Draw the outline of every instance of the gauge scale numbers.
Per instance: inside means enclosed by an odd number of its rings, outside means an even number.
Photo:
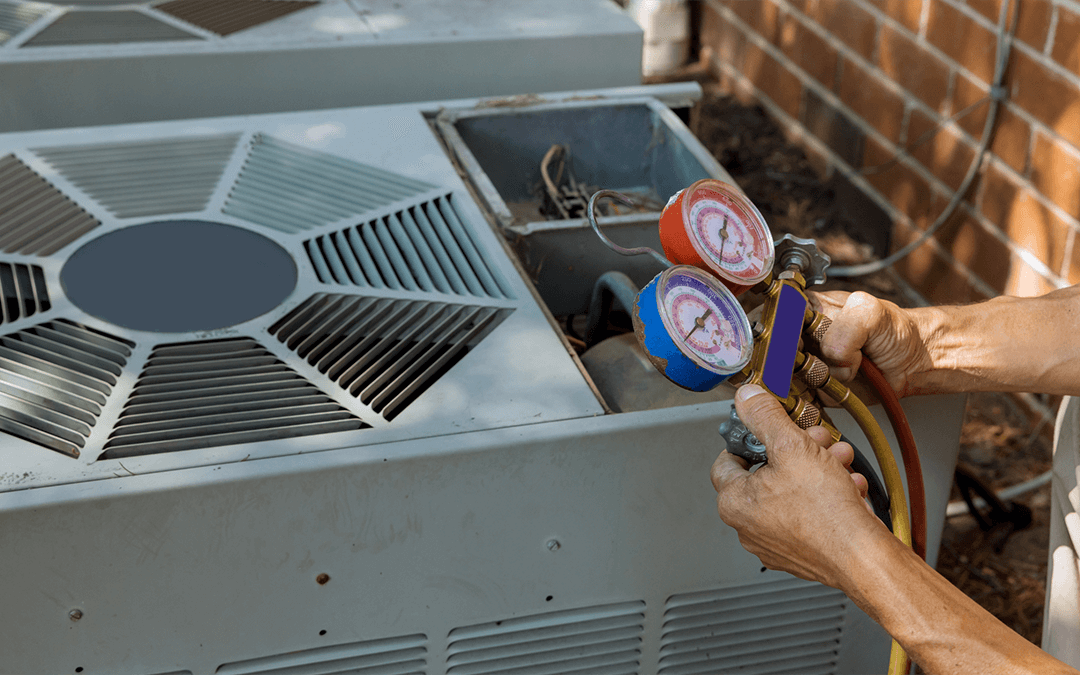
[[[762,227],[752,227],[747,223],[752,217],[727,199],[710,190],[701,190],[698,199],[691,201],[689,216],[693,234],[699,246],[704,249],[710,259],[716,261],[725,272],[741,280],[757,279],[762,276],[771,260],[766,252],[771,243],[762,238]]]
[[[670,323],[669,332],[674,342],[681,343],[682,350],[696,357],[707,367],[715,371],[729,373],[741,369],[750,357],[750,345],[746,330],[739,330],[746,321],[745,316],[733,297],[727,298],[694,274],[683,272],[670,275],[664,287],[662,303],[666,317]]]

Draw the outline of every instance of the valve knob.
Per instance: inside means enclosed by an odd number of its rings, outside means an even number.
[[[719,432],[726,442],[728,452],[743,458],[752,464],[761,463],[767,461],[766,448],[746,426],[739,418],[734,407],[731,408],[730,418],[719,426]]]
[[[775,256],[780,272],[792,265],[799,267],[807,286],[823,283],[826,279],[826,271],[831,263],[831,258],[819,250],[815,240],[796,237],[788,233],[775,242]]]

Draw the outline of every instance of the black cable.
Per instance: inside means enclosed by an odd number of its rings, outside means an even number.
[[[632,313],[639,290],[632,280],[626,274],[616,271],[607,271],[598,278],[593,287],[584,339],[587,348],[593,347],[603,337],[601,328],[604,324],[614,299],[628,315]]]
[[[868,499],[876,516],[892,531],[892,522],[890,510],[890,501],[887,493],[876,472],[863,453],[845,436],[841,434],[841,441],[850,444],[854,451],[854,458],[851,464],[852,471],[862,474],[868,482]]]
[[[577,315],[575,314],[568,314],[565,318],[565,333],[570,336],[576,339],[582,339],[580,335],[576,331],[573,326],[573,322]]]

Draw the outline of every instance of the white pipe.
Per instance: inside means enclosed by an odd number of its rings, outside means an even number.
[[[630,0],[627,10],[632,18],[643,28],[644,36],[642,63],[642,75],[647,76],[660,75],[672,72],[686,63],[689,55],[690,28],[689,23],[689,6],[687,0]]]
[[[995,494],[1003,501],[1011,500],[1021,495],[1034,490],[1050,482],[1053,474],[1053,470],[1049,470],[1032,479],[1003,489]],[[958,501],[947,504],[946,517],[952,517],[967,514],[969,510],[965,501]],[[973,501],[975,507],[980,509],[986,507],[986,502],[977,496]]]

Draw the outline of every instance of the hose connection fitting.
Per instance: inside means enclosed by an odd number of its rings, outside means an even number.
[[[807,326],[805,330],[820,344],[825,335],[832,323],[832,321],[829,317],[822,313],[815,312],[813,318]]]
[[[821,413],[819,408],[814,404],[804,400],[800,399],[790,414],[796,425],[803,429],[807,429],[818,424],[821,419]]]
[[[795,372],[810,388],[817,389],[821,387],[827,380],[830,374],[828,365],[820,359],[808,353],[802,366]]]

